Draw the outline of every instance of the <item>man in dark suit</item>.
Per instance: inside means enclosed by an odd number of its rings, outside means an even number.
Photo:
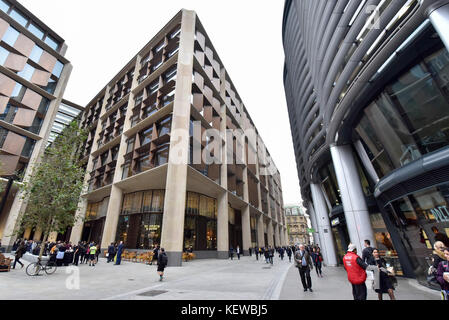
[[[112,261],[113,261],[115,254],[115,250],[114,243],[111,243],[108,247],[108,252],[107,263],[111,262]]]
[[[302,284],[304,288],[304,293],[308,290],[313,293],[312,287],[312,283],[311,279],[310,272],[313,268],[312,260],[309,253],[305,250],[305,246],[301,244],[298,251],[296,249],[294,258],[296,263],[296,266],[299,270],[300,275]]]

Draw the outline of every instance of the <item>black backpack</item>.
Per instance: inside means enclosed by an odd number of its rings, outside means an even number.
[[[167,265],[168,261],[168,258],[166,254],[162,254],[161,257],[161,261],[163,265]]]

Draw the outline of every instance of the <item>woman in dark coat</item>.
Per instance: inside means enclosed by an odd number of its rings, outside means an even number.
[[[22,267],[23,269],[24,265],[21,261],[20,263],[20,259],[26,251],[26,248],[24,240],[19,246],[16,251],[15,254],[15,258],[13,266],[13,268],[14,270],[17,262],[21,265],[21,269]]]
[[[323,277],[322,274],[322,264],[323,258],[319,248],[317,248],[313,247],[313,251],[312,256],[313,262],[315,266],[316,272],[318,277]]]
[[[375,290],[378,294],[378,296],[379,300],[383,300],[383,295],[384,293],[388,293],[391,300],[396,300],[394,294],[394,288],[391,281],[389,276],[388,276],[386,263],[385,259],[384,259],[380,257],[378,249],[375,248],[373,251],[373,255],[375,259],[376,265],[378,266],[379,270],[379,289],[375,289]]]

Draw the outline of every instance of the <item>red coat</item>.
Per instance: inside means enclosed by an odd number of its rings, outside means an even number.
[[[343,258],[343,260],[344,266],[347,272],[349,282],[356,285],[361,284],[365,282],[367,277],[366,273],[364,269],[358,265],[357,261],[358,255],[353,252],[347,252],[347,253]]]

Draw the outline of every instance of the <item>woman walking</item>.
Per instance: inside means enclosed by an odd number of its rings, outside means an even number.
[[[164,248],[160,248],[160,252],[159,253],[157,262],[158,266],[157,271],[160,277],[159,281],[161,281],[163,280],[164,270],[168,263],[168,258],[165,252]]]
[[[24,265],[21,261],[20,263],[20,259],[26,251],[25,242],[23,242],[25,241],[21,242],[15,253],[15,258],[14,262],[13,267],[14,270],[17,262],[21,265],[21,269],[22,267],[23,269]]]
[[[445,260],[441,261],[438,266],[438,268],[436,274],[436,278],[439,283],[441,288],[442,300],[449,300],[449,248],[444,248],[443,250],[445,258]]]
[[[375,260],[375,262],[379,270],[379,282],[378,289],[374,289],[378,294],[378,298],[379,300],[383,300],[383,294],[387,292],[391,300],[396,300],[394,294],[394,289],[386,268],[387,268],[385,259],[381,258],[379,252],[379,250],[375,248],[372,253]]]
[[[314,246],[312,256],[313,257],[313,261],[316,271],[318,277],[323,277],[322,272],[322,264],[323,258],[319,248],[315,248]]]

